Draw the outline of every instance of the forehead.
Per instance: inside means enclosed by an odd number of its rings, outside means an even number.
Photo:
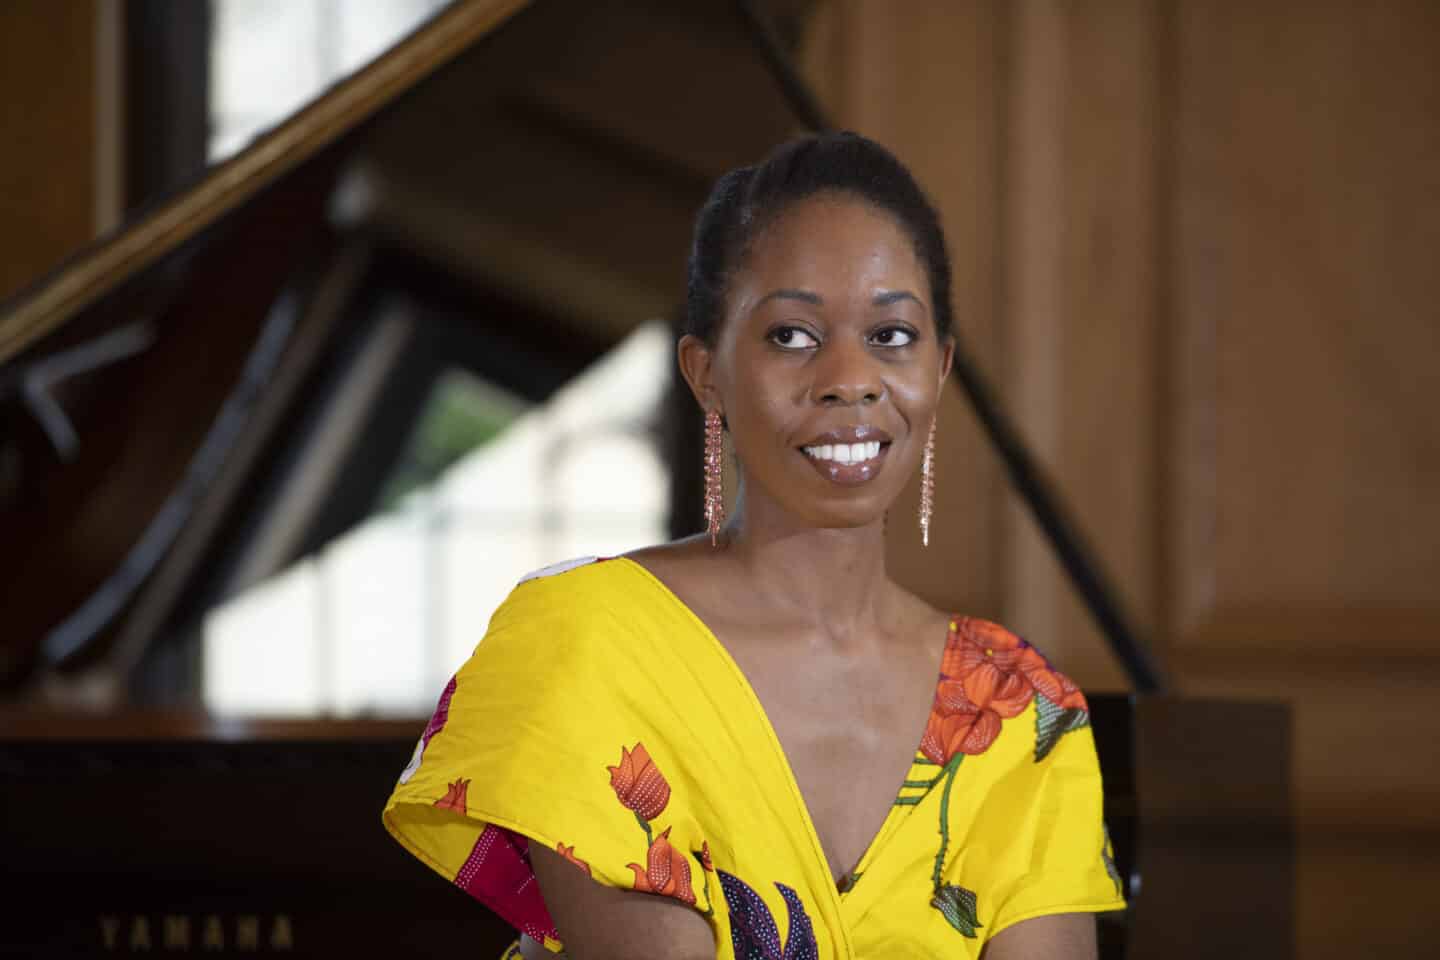
[[[737,270],[736,285],[776,285],[821,288],[883,285],[892,288],[907,288],[928,301],[928,283],[912,239],[894,215],[862,199],[841,195],[821,195],[792,203],[762,227],[750,242],[748,253]]]

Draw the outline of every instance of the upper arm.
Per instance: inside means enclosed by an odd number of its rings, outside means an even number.
[[[667,960],[713,960],[716,954],[715,940],[705,919],[692,908],[674,899],[604,886],[593,881],[557,853],[538,844],[531,844],[531,864],[547,907],[570,960],[627,960],[634,957],[652,957]]]
[[[1086,913],[1072,913],[1041,916],[1019,922],[1005,929],[988,942],[982,953],[982,960],[1084,960],[1094,960],[1097,956],[1096,923],[1094,915]]]

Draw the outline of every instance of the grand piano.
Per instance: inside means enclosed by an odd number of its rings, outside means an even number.
[[[47,957],[127,954],[495,956],[508,934],[486,911],[409,861],[380,828],[378,812],[424,719],[245,719],[214,713],[196,693],[195,633],[207,607],[350,528],[379,496],[384,479],[365,463],[396,455],[423,397],[414,371],[460,361],[522,396],[542,399],[615,344],[642,318],[675,316],[688,223],[712,176],[793,132],[806,104],[785,59],[812,4],[630,4],[548,0],[455,0],[381,55],[227,160],[150,202],[124,225],[0,305],[0,445],[18,473],[0,501],[5,541],[27,545],[0,555],[5,622],[0,654],[0,843],[10,892],[0,916],[0,955]],[[1101,922],[1105,957],[1291,956],[1294,939],[1289,713],[1277,704],[1189,700],[1137,683],[1142,693],[1092,698],[1110,826],[1131,909]],[[675,483],[669,525],[676,534],[699,528],[698,435],[679,415],[663,420]],[[318,430],[338,444],[327,484],[303,497],[288,493]],[[424,322],[394,333],[375,306],[400,296],[421,304]],[[322,415],[339,395],[376,412],[354,423]],[[629,225],[624,244],[612,242],[615,222]],[[386,335],[409,345],[384,355]],[[1021,462],[1016,482],[1038,483]]]

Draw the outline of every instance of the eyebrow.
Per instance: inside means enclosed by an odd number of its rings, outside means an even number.
[[[874,297],[872,304],[879,307],[888,306],[903,300],[909,300],[924,308],[923,302],[911,292],[903,290],[881,292]]]
[[[769,293],[756,302],[757,307],[771,300],[781,299],[794,300],[818,306],[823,304],[823,299],[817,294],[811,291],[792,288],[780,288]],[[905,300],[911,301],[924,308],[923,302],[911,292],[902,290],[880,292],[872,300],[872,306],[883,307]]]
[[[780,288],[769,293],[756,302],[757,307],[771,300],[781,299],[794,300],[817,306],[823,303],[822,298],[814,292],[791,288]]]

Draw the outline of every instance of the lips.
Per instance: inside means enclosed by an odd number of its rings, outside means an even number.
[[[877,441],[888,445],[892,439],[888,432],[871,425],[859,424],[846,427],[834,429],[815,435],[801,446],[804,447],[829,444],[850,444]]]
[[[868,425],[855,425],[819,433],[799,449],[808,461],[825,479],[844,485],[853,485],[866,482],[876,476],[882,468],[891,445],[891,436],[884,431]]]

